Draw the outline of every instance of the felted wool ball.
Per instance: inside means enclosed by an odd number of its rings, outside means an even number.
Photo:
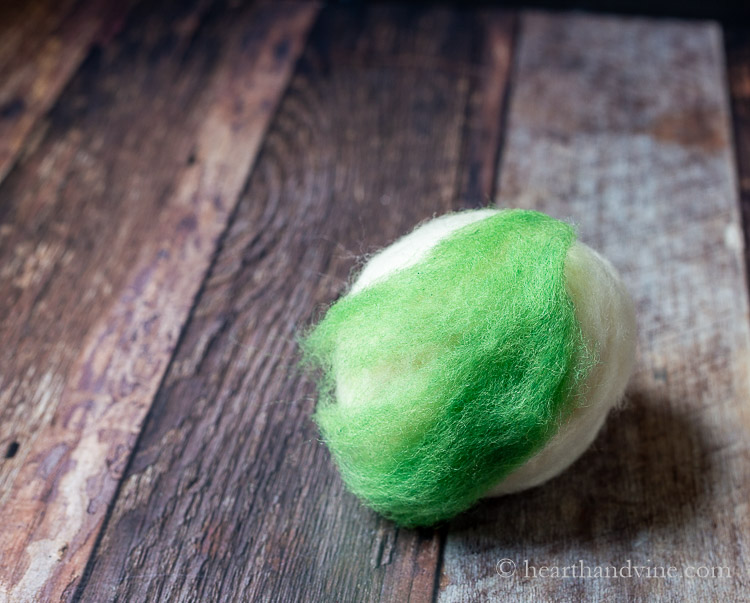
[[[319,399],[314,418],[348,488],[370,507],[404,526],[428,525],[452,517],[482,498],[516,492],[543,483],[564,470],[590,445],[611,407],[621,399],[634,362],[636,329],[633,303],[611,264],[577,239],[572,226],[535,211],[482,209],[449,214],[427,222],[371,258],[347,292],[302,339],[303,360],[318,370]]]

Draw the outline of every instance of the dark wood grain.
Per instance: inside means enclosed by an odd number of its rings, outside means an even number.
[[[439,601],[747,601],[750,525],[747,505],[750,498],[750,337],[740,223],[737,206],[720,31],[714,24],[533,13],[523,17],[499,186],[500,204],[539,209],[577,223],[582,240],[603,252],[619,269],[637,304],[640,335],[638,363],[623,409],[611,416],[593,447],[564,474],[535,490],[483,503],[451,523],[447,536],[440,582]],[[623,577],[619,578],[541,577],[525,570],[526,560],[531,567],[607,566],[675,567],[678,574],[670,578]],[[511,577],[499,576],[495,565],[505,558],[517,563],[518,571]],[[717,572],[701,579],[683,573],[689,566]]]
[[[458,196],[466,207],[479,207],[489,205],[494,201],[499,157],[503,141],[502,130],[505,125],[508,92],[510,88],[508,84],[512,65],[513,40],[516,36],[517,19],[514,13],[505,13],[495,10],[479,10],[475,16],[484,26],[484,42],[481,49],[480,63],[493,71],[481,78],[470,94],[460,174],[461,180]]]
[[[91,44],[108,39],[118,28],[133,1],[109,2],[105,0],[10,0],[0,5],[0,183],[5,177],[23,148],[23,144],[37,122],[52,105],[85,56]]]
[[[750,241],[750,25],[734,25],[725,29],[725,45],[727,60],[729,88],[731,101],[733,132],[737,166],[737,173],[744,238],[745,242]],[[750,247],[746,244],[744,248],[746,266],[750,276]]]
[[[157,397],[80,594],[82,600],[279,601],[432,600],[440,545],[440,533],[397,530],[346,494],[309,417],[314,403],[313,386],[296,370],[296,334],[343,290],[347,277],[362,256],[411,229],[418,221],[491,195],[492,167],[484,165],[479,148],[496,148],[511,42],[509,17],[491,12],[480,19],[468,12],[374,7],[367,9],[329,8],[322,14],[267,137],[257,165]],[[482,178],[465,177],[468,164]],[[484,127],[489,138],[474,142]],[[463,195],[469,180],[475,193]]]
[[[166,2],[145,5],[134,11],[121,33],[90,55],[50,115],[44,134],[0,186],[0,321],[3,345],[0,355],[0,514],[0,597],[13,601],[68,599],[82,573],[130,453],[216,247],[252,165],[260,141],[295,62],[317,7],[308,3],[264,3],[252,6],[202,2]]]

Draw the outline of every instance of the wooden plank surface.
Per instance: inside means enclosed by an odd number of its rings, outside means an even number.
[[[118,29],[132,1],[110,2],[103,0],[42,0],[28,1],[10,0],[0,5],[0,183],[7,174],[23,147],[23,143],[35,124],[52,105],[83,59],[92,43],[108,38]]]
[[[637,303],[640,330],[638,364],[623,410],[611,417],[592,449],[565,474],[534,491],[483,503],[449,525],[440,579],[439,601],[500,600],[747,601],[750,534],[750,417],[748,304],[728,116],[721,37],[718,27],[710,24],[535,13],[523,17],[501,172],[500,204],[536,208],[579,224],[581,239],[605,253],[620,270]],[[675,566],[679,574],[672,578],[536,578],[524,568],[526,560],[531,568],[573,566],[581,561],[587,566]],[[725,568],[732,576],[699,578],[682,574],[689,567]],[[504,558],[518,564],[513,577],[501,577],[495,567]]]
[[[309,417],[313,404],[313,386],[295,370],[296,333],[339,294],[358,257],[386,243],[432,215],[490,197],[495,153],[485,166],[483,149],[496,149],[512,36],[512,19],[497,12],[478,16],[470,12],[379,7],[366,9],[330,7],[321,16],[271,128],[236,217],[222,245],[144,429],[81,593],[81,600],[280,601],[433,600],[441,532],[398,530],[346,494]]]
[[[731,99],[734,142],[737,160],[741,215],[744,228],[744,241],[750,240],[750,25],[738,24],[725,29],[725,45],[727,58],[728,76]],[[750,270],[750,248],[745,244],[745,264]]]
[[[141,2],[124,22],[128,4],[92,0],[41,1],[0,6],[0,368],[0,601],[113,600],[444,600],[741,600],[748,597],[750,458],[750,332],[743,242],[720,31],[709,24],[528,12],[520,22],[502,11],[383,7],[329,7],[321,14],[288,88],[289,76],[317,10],[311,3]],[[338,296],[361,258],[438,212],[481,205],[494,197],[499,172],[500,205],[540,209],[579,224],[581,238],[612,259],[639,304],[639,363],[623,409],[611,417],[593,448],[565,474],[534,491],[486,502],[436,530],[400,530],[359,505],[343,488],[309,416],[314,404],[313,386],[296,370],[296,334]],[[750,213],[750,46],[739,28],[727,43],[740,189],[746,236]],[[567,568],[580,562],[589,567],[676,567],[669,579],[532,577],[543,567]],[[719,568],[724,577],[688,577],[687,567]],[[505,558],[518,565],[513,577],[500,576],[496,565]],[[520,43],[509,87],[515,37]]]
[[[122,33],[89,57],[51,114],[47,131],[0,187],[0,291],[0,314],[3,346],[0,356],[0,445],[5,458],[0,465],[0,601],[55,600],[70,598],[80,578],[124,468],[206,270],[251,167],[263,133],[289,76],[317,8],[311,3],[267,3],[250,7],[198,1],[149,3],[133,13]]]

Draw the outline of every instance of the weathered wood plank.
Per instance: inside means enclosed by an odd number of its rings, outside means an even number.
[[[247,177],[266,126],[289,77],[317,8],[309,3],[266,3],[251,7],[203,3],[165,2],[136,9],[121,35],[88,60],[52,112],[46,136],[0,187],[0,291],[3,348],[0,354],[0,441],[5,458],[0,463],[0,556],[0,599],[13,601],[69,599],[83,571],[110,502],[206,270]]]
[[[524,17],[501,172],[500,204],[537,208],[579,224],[581,238],[606,254],[618,266],[637,302],[640,331],[639,362],[625,408],[611,418],[592,450],[562,476],[533,491],[482,504],[451,524],[445,548],[439,601],[512,600],[516,601],[645,600],[681,601],[742,600],[748,595],[750,468],[749,344],[748,307],[731,151],[720,31],[715,25],[533,13]],[[524,568],[526,559],[531,568],[571,566],[581,561],[588,567],[633,565],[675,567],[678,575],[671,578],[536,578]],[[689,565],[727,568],[732,577],[690,578],[682,573]],[[500,577],[495,564],[507,558],[519,565],[514,577]]]
[[[118,28],[132,1],[124,2],[108,2],[104,0],[39,0],[31,2],[6,2],[0,8],[0,183],[10,170],[34,125],[50,108],[85,56],[91,44],[100,38],[110,36]]]
[[[339,293],[358,256],[385,244],[432,214],[475,202],[456,200],[465,188],[464,166],[471,163],[479,174],[488,174],[477,153],[467,153],[468,140],[481,129],[482,116],[490,115],[486,128],[497,138],[500,106],[486,109],[476,90],[490,90],[501,98],[507,75],[510,42],[508,18],[497,13],[480,20],[469,12],[375,7],[365,9],[331,7],[322,14],[272,126],[250,182],[149,417],[81,593],[82,600],[273,600],[432,600],[440,542],[439,532],[399,530],[363,507],[344,490],[309,416],[314,403],[312,385],[295,370],[295,333]]]

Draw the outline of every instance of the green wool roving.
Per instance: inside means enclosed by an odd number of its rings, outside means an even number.
[[[518,210],[479,210],[447,215],[427,223],[371,259],[347,295],[338,300],[301,342],[305,362],[318,370],[319,399],[314,418],[348,488],[370,507],[404,526],[428,525],[452,517],[488,494],[514,491],[545,481],[565,468],[590,443],[612,404],[620,398],[632,365],[635,326],[630,301],[609,263],[577,241],[573,227],[538,212]],[[597,299],[592,302],[584,289],[590,286]]]

